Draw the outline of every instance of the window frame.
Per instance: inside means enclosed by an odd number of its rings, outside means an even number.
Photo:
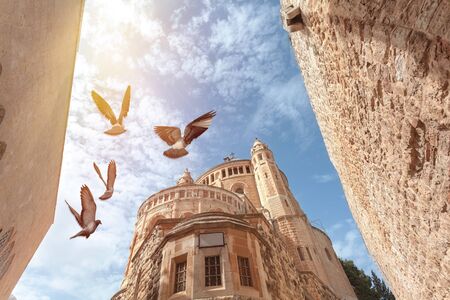
[[[252,272],[251,273],[250,261],[249,257],[237,256],[238,269],[239,273],[240,285],[243,286],[249,287],[253,287]]]
[[[187,272],[187,261],[186,259],[178,262],[175,261],[174,284],[174,294],[187,291],[186,290]],[[180,268],[183,267],[184,265],[184,268]],[[181,281],[180,279],[181,276]]]
[[[205,287],[211,288],[212,287],[218,287],[222,286],[222,277],[221,256],[219,255],[211,255],[209,256],[205,256],[204,259],[204,263],[205,271],[204,275],[205,283]]]

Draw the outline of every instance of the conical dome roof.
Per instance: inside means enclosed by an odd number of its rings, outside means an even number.
[[[192,178],[190,173],[187,168],[185,170],[181,178],[177,181],[177,185],[184,185],[193,184],[194,182],[193,178]]]
[[[254,143],[251,149],[251,154],[252,154],[256,151],[263,149],[268,149],[268,146],[260,140],[257,138],[256,138]]]

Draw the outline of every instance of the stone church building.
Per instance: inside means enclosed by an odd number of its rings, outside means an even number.
[[[112,298],[113,300],[132,299],[303,299],[311,300],[332,299],[357,299],[334,251],[329,237],[321,230],[311,225],[289,188],[287,178],[277,165],[273,154],[266,144],[256,140],[251,150],[251,160],[238,160],[230,159],[210,169],[194,181],[187,170],[178,181],[177,185],[158,192],[143,202],[138,212],[129,258],[121,288]]]

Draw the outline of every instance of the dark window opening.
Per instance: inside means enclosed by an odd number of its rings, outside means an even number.
[[[245,257],[242,257],[238,256],[237,259],[238,259],[238,263],[240,278],[240,284],[243,286],[252,286],[252,281],[251,276],[249,263],[249,259]]]
[[[310,260],[313,260],[310,250],[307,246],[306,248],[307,252]]]
[[[240,187],[236,189],[235,192],[236,193],[240,194],[244,194],[244,191],[242,187]]]
[[[243,168],[241,165],[239,168],[239,174],[243,174],[244,173]]]
[[[299,256],[301,260],[302,261],[306,260],[305,259],[302,247],[297,247],[297,249]]]
[[[205,286],[218,286],[222,285],[221,280],[221,279],[220,256],[208,256],[210,257],[205,257]]]
[[[251,173],[250,168],[249,166],[246,166],[246,173]]]
[[[176,264],[175,281],[175,285],[174,292],[177,293],[183,291],[185,291],[186,287],[186,261],[184,261]]]
[[[228,176],[232,176],[232,168],[228,168]]]
[[[222,178],[225,178],[226,176],[226,171],[224,169],[220,172],[222,172]]]

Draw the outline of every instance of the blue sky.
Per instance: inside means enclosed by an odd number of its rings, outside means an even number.
[[[222,157],[233,151],[238,158],[248,158],[255,137],[262,139],[273,151],[279,166],[288,177],[292,191],[313,224],[327,231],[339,256],[353,260],[368,272],[376,267],[367,252],[347,206],[338,176],[329,159],[286,33],[282,28],[279,15],[279,2],[275,0],[215,1],[149,1],[101,0],[86,2],[79,51],[77,60],[55,222],[31,262],[13,293],[19,300],[108,299],[119,290],[138,207],[147,197],[160,189],[173,185],[186,166],[195,177],[222,161]],[[79,239],[69,241],[68,237],[79,230],[64,203],[65,198],[76,208],[81,207],[78,196],[80,185],[87,183],[97,198],[104,188],[91,167],[94,160],[105,173],[107,162],[111,159],[117,160],[118,174],[114,199],[98,204],[97,213],[103,224],[89,240]],[[218,111],[212,127],[189,147],[190,155],[175,161],[166,159],[161,153],[167,146],[152,133],[152,126],[170,124],[181,127],[199,115],[212,109]],[[128,132],[115,138],[102,133],[110,125],[98,112],[90,97],[90,91],[94,89],[106,98],[118,115],[123,94],[128,83],[132,86],[131,108],[125,123]]]

